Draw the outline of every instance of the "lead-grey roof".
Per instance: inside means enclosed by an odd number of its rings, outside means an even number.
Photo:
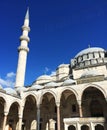
[[[102,48],[98,47],[90,47],[92,48],[88,48],[81,51],[75,56],[75,58],[84,54],[86,54],[94,52],[102,52],[106,51]]]
[[[26,91],[28,89],[25,87],[17,87],[16,90],[18,93],[23,92],[21,91]]]
[[[52,77],[48,75],[41,75],[43,76],[39,76],[36,80],[52,80]]]
[[[16,95],[17,95],[17,93],[14,89],[10,88],[4,88],[4,90],[5,90],[7,94]]]
[[[68,79],[64,81],[63,85],[70,85],[76,83],[76,81],[72,79]]]
[[[60,84],[61,83],[51,82],[49,84],[48,82],[45,86],[46,88],[59,86]]]
[[[44,88],[44,86],[38,85],[32,85],[29,89],[29,90],[33,90],[42,89]]]

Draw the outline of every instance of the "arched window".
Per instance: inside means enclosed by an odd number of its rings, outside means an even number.
[[[84,124],[81,128],[81,130],[89,130],[89,126],[85,125]]]
[[[68,128],[68,130],[76,130],[76,128],[72,125],[71,124]]]
[[[95,126],[95,130],[104,130],[104,127],[101,125],[99,124]]]

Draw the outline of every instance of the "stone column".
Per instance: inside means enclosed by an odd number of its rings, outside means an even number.
[[[49,130],[55,130],[55,121],[52,119],[50,119],[49,122]]]
[[[94,126],[92,122],[90,122],[90,130],[95,130]]]
[[[18,130],[22,130],[22,116],[19,116],[19,121]]]
[[[18,126],[18,130],[22,130],[22,124],[23,114],[24,106],[22,106],[19,111],[19,119]]]
[[[40,106],[41,105],[37,106],[37,130],[41,129],[40,128]]]
[[[60,103],[56,103],[57,109],[57,130],[60,130]]]
[[[81,101],[79,99],[78,103],[79,107],[79,111],[80,117],[83,117],[82,108]]]
[[[77,121],[77,129],[75,130],[81,130],[81,128],[79,127],[81,127],[79,123]]]
[[[46,130],[49,130],[49,123],[47,123],[46,126]]]
[[[65,129],[63,130],[68,130],[68,125],[66,124],[64,125]]]
[[[4,112],[4,117],[3,126],[3,130],[5,130],[7,120],[8,112]]]

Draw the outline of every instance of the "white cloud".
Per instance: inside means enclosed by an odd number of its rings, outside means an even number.
[[[0,85],[3,87],[9,87],[13,88],[15,83],[15,75],[17,75],[13,72],[8,72],[10,73],[7,73],[5,78],[1,78],[0,76]]]
[[[0,78],[0,84],[3,85],[7,86],[8,84],[4,79]]]
[[[6,77],[9,78],[13,78],[16,74],[13,72],[9,72],[11,73],[7,73]]]
[[[47,67],[45,67],[44,72],[44,74],[47,74],[51,76],[56,75],[56,71],[54,71]]]

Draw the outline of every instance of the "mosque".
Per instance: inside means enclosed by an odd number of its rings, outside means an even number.
[[[58,66],[54,75],[43,75],[37,78],[29,87],[25,87],[24,84],[26,68],[27,55],[29,51],[28,44],[30,40],[28,34],[30,30],[29,23],[29,11],[28,9],[24,20],[24,24],[22,27],[22,34],[20,38],[20,45],[18,49],[18,53],[19,55],[18,59],[18,63],[16,75],[16,80],[14,89],[10,88],[5,88],[0,87],[0,130],[107,130],[107,52],[105,49],[98,47],[90,47],[83,50],[78,53],[74,58],[70,60],[70,63],[66,64],[62,64]]]

